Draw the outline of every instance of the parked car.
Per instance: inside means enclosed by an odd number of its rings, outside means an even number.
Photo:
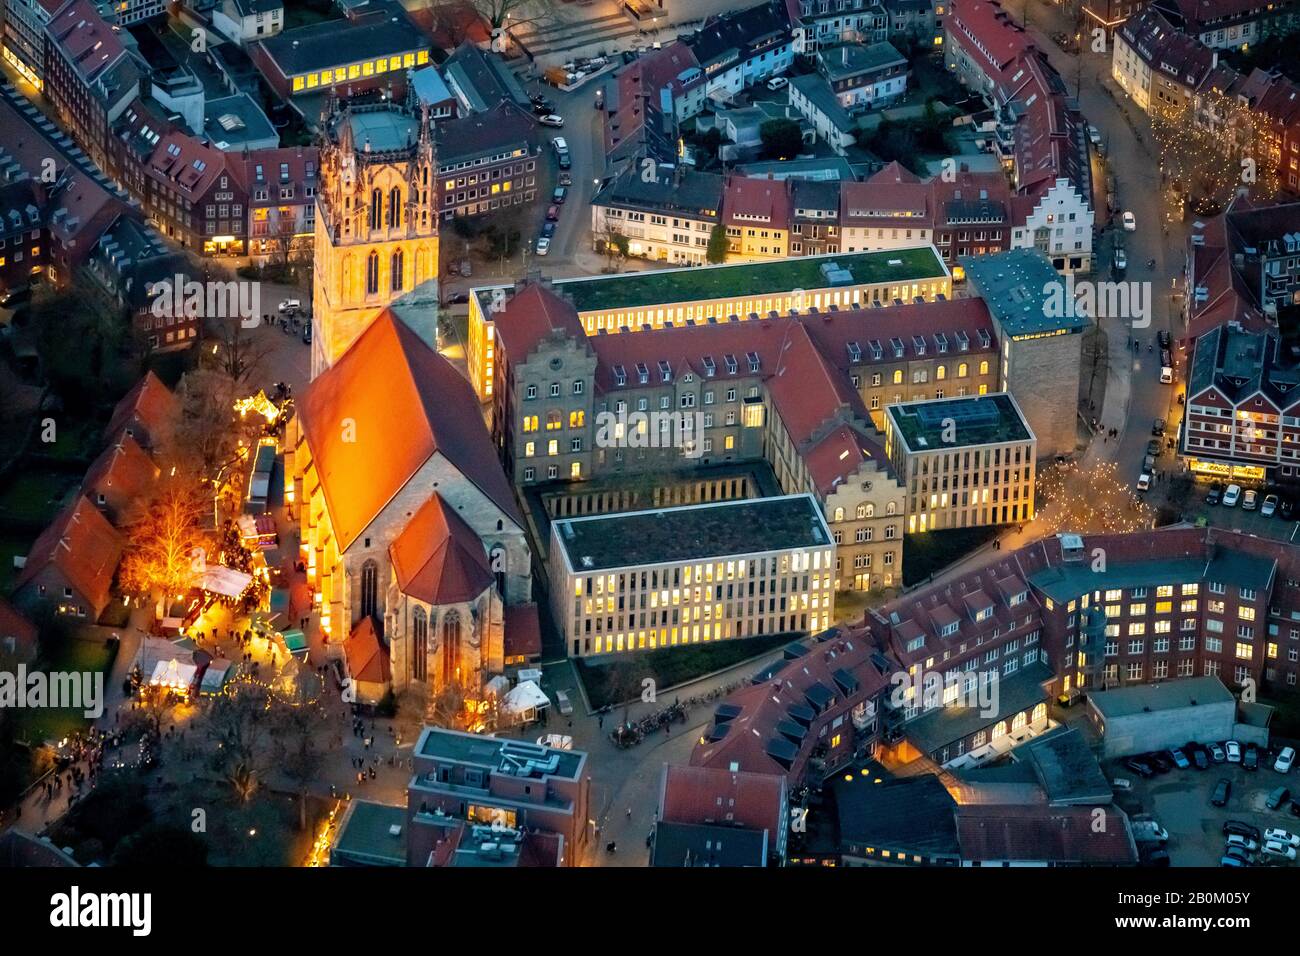
[[[1241,487],[1235,484],[1229,484],[1222,497],[1222,503],[1224,507],[1235,507],[1239,502],[1241,495]]]
[[[1156,437],[1162,437],[1165,432],[1166,424],[1164,418],[1158,418],[1153,421],[1151,434]]]
[[[301,307],[301,301],[295,298],[290,298],[280,302],[278,306],[278,311],[282,313],[299,310]]]
[[[1226,854],[1221,857],[1220,864],[1221,867],[1239,868],[1248,866],[1249,864],[1238,857],[1233,855]]]
[[[1151,474],[1143,473],[1138,478],[1136,486],[1136,490],[1140,492],[1144,492],[1149,490],[1151,485]]]
[[[1154,820],[1134,820],[1131,825],[1135,841],[1142,843],[1165,843],[1168,839],[1168,832]]]
[[[1233,846],[1225,848],[1225,854],[1241,861],[1243,865],[1251,866],[1254,862],[1254,856],[1252,851],[1240,846]]]
[[[1216,785],[1211,798],[1212,805],[1216,807],[1223,807],[1227,804],[1231,791],[1231,782],[1225,778],[1220,778]]]
[[[1228,848],[1237,847],[1248,852],[1255,852],[1258,848],[1257,838],[1252,838],[1238,833],[1234,833],[1226,836],[1226,844]]]
[[[1226,756],[1229,763],[1240,763],[1242,759],[1240,744],[1234,740],[1228,740],[1225,745]]]
[[[31,290],[30,285],[24,283],[4,290],[0,294],[0,307],[8,308],[14,306],[30,297]]]
[[[1279,754],[1274,764],[1274,770],[1280,773],[1288,773],[1292,767],[1295,759],[1296,753],[1294,747],[1285,746]]]
[[[557,205],[550,205],[547,210],[545,218],[551,221],[557,221],[561,212]]]
[[[1123,766],[1134,773],[1145,779],[1149,778],[1155,775],[1155,771],[1145,762],[1136,758],[1130,758],[1124,762]]]
[[[1290,861],[1295,861],[1297,854],[1296,848],[1278,841],[1266,841],[1263,845],[1261,851],[1264,856],[1276,859],[1284,859]]]
[[[1226,756],[1223,747],[1217,743],[1212,743],[1208,745],[1211,760],[1215,763],[1224,763]]]
[[[1222,826],[1222,832],[1225,837],[1236,835],[1246,837],[1257,842],[1260,838],[1260,833],[1259,829],[1252,825],[1241,821],[1233,820],[1226,820]]]
[[[1242,506],[1243,510],[1255,510],[1258,504],[1257,492],[1253,489],[1247,489],[1244,494],[1242,501]]]
[[[558,186],[553,190],[552,201],[555,204],[563,204],[567,196],[567,188],[562,186]]]
[[[568,172],[562,172],[559,177],[558,181],[559,185],[567,187],[572,185],[572,175]]]
[[[1266,517],[1272,517],[1277,509],[1279,499],[1277,495],[1273,494],[1269,494],[1264,497],[1260,510],[1262,515]]]
[[[558,155],[558,168],[563,171],[571,169],[572,165],[572,161],[569,152],[563,152]]]
[[[1258,769],[1258,762],[1259,758],[1258,749],[1254,743],[1249,743],[1245,749],[1242,762],[1244,769],[1253,771]]]
[[[542,237],[537,240],[535,250],[537,256],[548,256],[550,245],[550,239],[547,237]]]
[[[1166,329],[1160,329],[1157,334],[1158,342],[1162,349],[1169,349],[1171,345],[1171,337],[1170,332]]]
[[[549,101],[544,99],[540,102],[534,101],[532,108],[535,115],[542,116],[554,113],[555,106]]]
[[[1209,766],[1209,760],[1205,749],[1198,748],[1192,754],[1192,759],[1195,766],[1198,770],[1206,770]]]
[[[1153,438],[1148,441],[1147,450],[1147,454],[1155,456],[1159,456],[1161,449],[1161,442],[1157,439]]]
[[[1112,784],[1113,789],[1123,792],[1130,792],[1133,787],[1132,781],[1126,778],[1118,777],[1113,779]]]
[[[557,225],[554,221],[547,220],[542,226],[542,236],[549,239],[553,236]]]
[[[1127,268],[1127,259],[1125,249],[1118,248],[1114,251],[1113,264],[1115,272],[1124,272]]]
[[[773,91],[777,91],[785,88],[788,84],[788,78],[778,76],[768,80],[766,85],[768,90]]]
[[[557,114],[546,114],[539,116],[538,121],[541,125],[549,127],[558,128],[563,127],[564,121],[562,117]]]
[[[1192,765],[1184,753],[1181,749],[1176,748],[1170,751],[1172,758],[1179,769],[1187,769]]]
[[[1205,499],[1206,504],[1211,505],[1219,505],[1222,495],[1222,486],[1216,482],[1211,487],[1207,493]]]
[[[1136,231],[1136,221],[1134,213],[1131,211],[1125,211],[1122,217],[1123,229],[1128,232],[1132,232]]]
[[[1266,808],[1271,811],[1279,809],[1289,800],[1290,794],[1289,789],[1285,787],[1278,787],[1269,793],[1265,803]]]
[[[1089,141],[1095,146],[1101,145],[1102,140],[1101,135],[1097,127],[1089,123],[1087,128]],[[1068,35],[1066,35],[1066,39],[1068,40]]]
[[[1267,828],[1263,834],[1265,841],[1273,841],[1280,842],[1293,847],[1300,847],[1300,836],[1281,828]]]
[[[312,324],[310,321],[305,323],[301,334],[301,339],[304,344],[311,344],[313,336],[312,329]]]
[[[1143,471],[1149,473],[1154,473],[1156,462],[1156,460],[1154,456],[1148,454],[1144,456],[1143,463]]]

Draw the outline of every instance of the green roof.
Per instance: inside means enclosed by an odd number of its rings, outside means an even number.
[[[576,573],[653,564],[679,563],[786,549],[830,546],[830,534],[812,497],[806,494],[773,498],[755,499],[556,521],[559,541]]]
[[[820,268],[825,263],[834,263],[851,275],[854,285],[913,282],[943,278],[948,272],[932,246],[908,249],[796,258],[769,262],[682,268],[621,275],[558,280],[553,284],[556,290],[571,298],[578,313],[616,308],[632,308],[743,296],[767,295],[801,289],[812,291],[833,287]]]
[[[886,412],[894,429],[903,439],[909,451],[918,452],[1031,440],[1032,435],[1020,411],[1008,393],[997,393],[988,395],[917,401],[887,406]]]

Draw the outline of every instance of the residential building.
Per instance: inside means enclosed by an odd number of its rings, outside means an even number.
[[[812,53],[824,44],[882,42],[890,35],[890,17],[883,5],[875,0],[848,0],[842,3],[833,3],[828,0],[787,0],[786,7],[796,28],[796,46],[801,52]]]
[[[279,147],[254,151],[243,158],[242,181],[248,189],[248,251],[250,255],[267,257],[273,261],[288,261],[306,257],[312,250],[317,207],[316,195],[320,182],[320,156],[317,147]]]
[[[1269,482],[1300,483],[1300,390],[1295,394],[1290,390],[1300,384],[1300,369],[1292,357],[1283,354],[1281,340],[1275,331],[1248,331],[1233,322],[1212,329],[1196,339],[1188,369],[1186,416],[1179,443],[1179,455],[1194,476],[1226,482],[1259,486]]]
[[[789,69],[793,58],[793,34],[788,14],[781,0],[772,0],[738,11],[711,17],[691,35],[681,38],[690,46],[699,67],[706,76],[705,96],[724,101],[729,100],[742,90]]]
[[[223,0],[212,12],[212,24],[217,31],[234,43],[242,47],[247,43],[278,34],[284,27],[284,0]]]
[[[1006,392],[979,396],[930,400],[891,405],[885,409],[885,451],[908,492],[908,533],[994,524],[1025,523],[1034,517],[1036,442],[1013,398]]]
[[[882,108],[905,93],[910,69],[906,58],[890,43],[880,42],[868,45],[846,44],[835,46],[820,46],[818,53],[818,70],[825,77],[838,101],[845,109],[854,110]]]
[[[1158,107],[1165,116],[1172,118],[1195,109],[1194,96],[1218,64],[1218,54],[1172,26],[1156,7],[1148,6],[1135,16],[1127,18],[1115,32],[1112,60],[1112,78],[1146,112]]]
[[[791,205],[793,212],[789,242],[789,252],[791,256],[836,254],[841,250],[840,203],[840,184],[836,181],[794,179],[791,184]]]
[[[587,657],[784,633],[815,632],[829,626],[835,598],[831,579],[835,546],[814,499],[809,495],[786,496],[553,521],[549,554],[552,611],[570,657]]]
[[[1295,12],[1293,3],[1262,4],[1255,0],[1152,0],[1151,5],[1162,13],[1174,28],[1212,49],[1244,49],[1257,43],[1272,32],[1285,32],[1286,28],[1295,26]]]
[[[45,30],[57,12],[69,0],[4,0],[2,24],[0,28],[0,55],[28,82],[39,90],[43,88],[45,72]]]
[[[46,229],[47,206],[45,192],[32,178],[26,177],[0,185],[0,287],[7,290],[25,287],[34,274],[41,274],[49,259],[49,236]]]
[[[843,156],[849,147],[856,142],[856,124],[848,109],[842,104],[827,80],[819,74],[805,74],[792,78],[788,87],[789,105],[812,126],[816,137],[824,141],[836,155]]]
[[[633,167],[627,168],[605,183],[592,199],[592,236],[599,251],[615,234],[628,239],[628,255],[683,265],[702,265],[707,262],[709,241],[720,220],[723,199],[724,179],[720,174],[697,172],[687,166],[654,166],[648,173]]]
[[[1099,27],[1105,30],[1107,34],[1113,36],[1117,30],[1143,11],[1149,8],[1147,0],[1083,0],[1082,7],[1085,25],[1089,31]]]
[[[407,862],[420,863],[431,858],[449,820],[519,832],[556,834],[562,841],[559,853],[562,865],[577,866],[590,838],[591,796],[586,752],[554,749],[520,741],[425,727],[413,748],[414,773],[407,792]]]
[[[1106,826],[1099,827],[1096,807],[1065,807],[969,805],[958,807],[955,814],[957,836],[962,867],[1055,866],[1059,867],[1116,866],[1136,866],[1139,856],[1128,815],[1117,807],[1109,807],[1102,811]]]
[[[61,616],[97,621],[109,602],[114,576],[124,547],[124,539],[87,498],[79,494],[51,523],[35,541],[14,581],[12,598],[18,607],[29,609],[45,605]]]
[[[792,219],[790,183],[783,181],[754,179],[732,176],[724,186],[722,215],[728,241],[729,254],[748,261],[761,261],[786,258]]]
[[[464,40],[441,65],[441,75],[451,94],[455,97],[458,116],[487,112],[500,104],[508,101],[526,111],[530,110],[530,101],[518,78],[508,67],[501,57],[485,51],[472,41]]]
[[[780,865],[784,860],[790,821],[788,788],[785,777],[702,767],[665,765],[660,782],[656,811],[651,865],[660,867],[755,866]]]

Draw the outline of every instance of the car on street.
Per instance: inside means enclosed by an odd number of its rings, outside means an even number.
[[[1237,856],[1226,854],[1220,858],[1220,867],[1237,868],[1241,868],[1250,865]]]
[[[312,323],[309,321],[304,324],[301,336],[301,339],[304,344],[311,344],[313,336],[312,329]]]
[[[1231,791],[1231,781],[1225,778],[1220,778],[1217,783],[1211,797],[1211,802],[1214,807],[1223,807],[1227,804]]]
[[[550,239],[546,237],[542,237],[537,240],[535,252],[539,256],[548,256],[550,245]]]
[[[1270,494],[1264,497],[1260,510],[1262,516],[1271,517],[1276,512],[1278,504],[1278,495]]]
[[[1245,749],[1242,762],[1243,768],[1250,771],[1254,771],[1258,769],[1259,754],[1258,749],[1255,744],[1249,743]]]
[[[777,91],[785,88],[788,84],[788,78],[778,76],[768,80],[766,85],[768,90],[773,91]]]
[[[1144,456],[1143,463],[1143,471],[1149,473],[1154,473],[1156,462],[1156,458],[1152,455],[1148,454]]]
[[[1260,840],[1260,832],[1258,828],[1250,824],[1240,821],[1231,819],[1224,822],[1222,826],[1222,833],[1226,838],[1235,834],[1249,838],[1255,841]]]
[[[1102,138],[1099,130],[1095,125],[1089,124],[1087,128],[1089,141],[1095,146],[1099,146],[1102,142]]]
[[[1126,778],[1117,777],[1112,780],[1112,789],[1123,792],[1131,792],[1133,788],[1132,781]]]
[[[547,221],[543,223],[541,233],[542,237],[549,239],[553,237],[557,224],[553,221]]]
[[[1235,484],[1229,484],[1222,497],[1222,503],[1224,507],[1235,507],[1239,502],[1241,495],[1241,487]]]
[[[553,190],[552,197],[552,202],[555,204],[563,204],[567,196],[567,188],[562,186],[558,186]]]
[[[1149,491],[1151,484],[1151,474],[1143,473],[1138,478],[1136,486],[1137,491],[1142,492]]]
[[[1228,763],[1240,763],[1242,759],[1240,744],[1234,740],[1228,740],[1225,745],[1226,758]]]
[[[558,181],[560,186],[572,186],[572,175],[568,172],[564,172],[560,174]]]
[[[1241,505],[1244,510],[1255,510],[1258,504],[1257,492],[1253,489],[1247,489],[1244,493]]]
[[[1274,765],[1274,770],[1280,773],[1288,773],[1291,769],[1294,763],[1296,752],[1293,747],[1287,746],[1282,749],[1277,758]]]
[[[453,294],[448,300],[448,304],[467,304],[469,301],[469,292],[461,292]]]
[[[1290,861],[1294,861],[1297,856],[1296,848],[1290,845],[1277,841],[1266,841],[1263,845],[1261,852],[1267,857],[1278,859],[1284,859]]]
[[[1222,487],[1219,483],[1215,482],[1210,488],[1206,495],[1205,500],[1206,504],[1211,505],[1219,505],[1222,495]]]
[[[299,310],[301,307],[301,301],[295,298],[292,298],[281,301],[278,306],[278,311],[282,313]]]
[[[1157,456],[1161,453],[1161,442],[1157,439],[1153,438],[1148,441],[1146,449],[1146,453],[1150,455]]]
[[[1158,438],[1164,436],[1166,425],[1164,418],[1158,418],[1153,421],[1151,434]]]
[[[1159,346],[1163,349],[1169,349],[1171,345],[1171,333],[1166,329],[1160,329],[1157,334]]]
[[[1290,793],[1288,787],[1278,787],[1269,793],[1265,803],[1266,808],[1271,811],[1280,809],[1289,799]]]
[[[1124,272],[1127,268],[1127,260],[1125,250],[1120,247],[1114,251],[1113,263],[1115,272]]]
[[[1255,852],[1258,848],[1257,838],[1253,838],[1239,834],[1234,833],[1226,836],[1226,846],[1230,848],[1237,847],[1249,852]]]
[[[1300,847],[1300,836],[1281,828],[1269,828],[1264,831],[1264,837],[1265,841],[1276,841],[1294,847]]]
[[[1181,749],[1176,748],[1171,751],[1171,755],[1176,765],[1180,769],[1188,769],[1192,764]]]
[[[1279,505],[1279,511],[1280,517],[1284,520],[1291,520],[1293,516],[1295,505],[1291,498],[1281,498]]]
[[[540,102],[534,101],[532,107],[534,114],[540,116],[551,114],[555,112],[555,106],[549,101],[544,99]]]
[[[13,306],[30,297],[31,289],[29,285],[25,283],[8,288],[0,292],[0,307],[7,308]]]
[[[1192,760],[1195,766],[1199,770],[1206,770],[1209,766],[1209,760],[1206,751],[1198,747],[1192,754]]]
[[[1131,825],[1135,841],[1146,843],[1165,843],[1168,839],[1168,832],[1154,820],[1134,820]]]
[[[546,114],[539,116],[538,121],[541,125],[554,128],[558,128],[563,127],[564,121],[562,117],[557,114]]]
[[[1208,748],[1211,760],[1215,763],[1221,763],[1225,762],[1225,753],[1223,747],[1218,743],[1209,743]]]
[[[559,207],[556,205],[550,205],[547,210],[545,218],[550,221],[557,221],[559,217],[560,213]]]
[[[1237,859],[1241,865],[1248,866],[1252,865],[1254,861],[1254,857],[1253,852],[1242,846],[1229,846],[1225,848],[1225,856]]]
[[[1124,211],[1122,219],[1124,231],[1133,232],[1136,230],[1136,221],[1134,213],[1131,211]]]

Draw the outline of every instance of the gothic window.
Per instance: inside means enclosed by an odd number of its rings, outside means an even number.
[[[371,199],[369,213],[369,225],[371,230],[379,230],[381,223],[381,218],[383,205],[382,198],[382,193],[380,189],[376,188],[371,191]]]
[[[377,589],[378,565],[372,558],[362,564],[361,573],[360,598],[359,607],[361,617],[373,617],[377,611]]]
[[[369,255],[367,260],[366,277],[366,293],[370,295],[377,294],[379,287],[379,262],[377,252],[372,250]]]
[[[403,288],[404,274],[404,256],[403,251],[399,249],[392,254],[391,261],[391,287],[392,291],[401,291]]]
[[[452,610],[443,616],[441,647],[441,686],[445,687],[459,682],[460,674],[460,656],[461,624],[459,612]]]
[[[490,566],[493,572],[498,595],[504,599],[506,584],[506,551],[498,545],[493,547],[490,553]]]
[[[412,617],[412,677],[416,680],[423,681],[427,679],[428,625],[428,618],[423,608],[415,608]]]
[[[341,291],[341,301],[347,303],[351,301],[353,297],[353,270],[354,264],[352,255],[344,256],[342,264],[341,275],[342,288]]]
[[[388,208],[387,213],[387,226],[391,229],[399,228],[401,225],[401,191],[399,187],[393,187],[390,191]]]

